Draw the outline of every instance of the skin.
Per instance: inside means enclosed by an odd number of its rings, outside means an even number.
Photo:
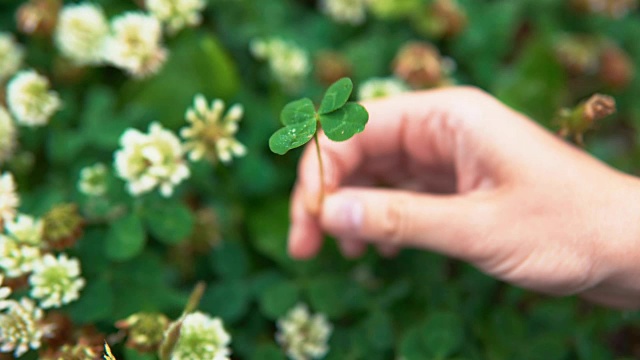
[[[345,142],[336,143],[320,136],[324,168],[325,199],[319,202],[320,184],[318,161],[314,144],[308,145],[299,165],[298,179],[292,195],[289,249],[291,256],[301,259],[313,257],[319,251],[324,233],[335,236],[345,257],[358,257],[369,244],[374,244],[382,254],[393,255],[399,248],[410,247],[437,252],[469,262],[487,274],[521,287],[558,296],[577,294],[594,302],[617,308],[639,308],[640,302],[640,180],[613,169],[550,133],[523,115],[505,106],[489,95],[474,88],[457,87],[409,94],[363,104],[371,115],[366,130]]]

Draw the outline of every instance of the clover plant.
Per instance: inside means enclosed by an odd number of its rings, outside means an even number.
[[[348,101],[353,89],[353,82],[348,78],[342,78],[331,85],[325,93],[318,109],[314,105],[311,99],[305,98],[288,103],[283,109],[280,115],[280,119],[284,127],[276,131],[269,140],[270,149],[275,153],[282,155],[292,149],[302,146],[314,138],[320,167],[320,178],[324,179],[324,173],[318,135],[320,128],[330,140],[338,142],[347,140],[356,134],[363,131],[368,121],[369,115],[365,108],[357,103]],[[321,188],[320,202],[323,198],[325,189]]]

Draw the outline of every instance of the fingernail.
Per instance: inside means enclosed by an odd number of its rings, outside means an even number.
[[[364,211],[363,204],[357,199],[348,197],[338,196],[328,196],[325,200],[323,210],[323,216],[327,224],[326,225],[332,230],[342,235],[357,235],[362,227],[364,216]]]

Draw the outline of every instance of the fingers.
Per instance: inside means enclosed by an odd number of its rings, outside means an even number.
[[[289,231],[288,244],[288,250],[290,255],[295,258],[304,259],[309,258],[316,255],[322,244],[322,233],[317,218],[308,213],[304,205],[302,198],[302,193],[299,187],[296,187],[291,198],[290,215],[291,223]]]
[[[473,261],[482,256],[482,244],[477,240],[481,238],[491,214],[485,200],[478,196],[438,196],[391,190],[367,190],[355,188],[345,188],[327,196],[321,214],[321,227],[334,236],[343,239],[365,239],[373,242],[390,254],[397,247],[412,246],[431,250],[466,260]]]
[[[454,88],[413,93],[363,104],[369,112],[369,121],[365,131],[344,142],[332,142],[324,136],[319,137],[325,179],[320,179],[320,164],[314,143],[306,147],[298,169],[298,181],[303,190],[305,203],[309,211],[314,214],[318,214],[321,185],[324,181],[325,191],[329,193],[337,189],[344,180],[361,168],[378,163],[378,159],[398,155],[408,158],[410,162],[417,162],[426,167],[447,167],[453,165],[460,133],[465,131],[464,119],[481,117],[486,107],[495,107],[494,103],[486,100],[478,101],[479,92],[466,89]]]

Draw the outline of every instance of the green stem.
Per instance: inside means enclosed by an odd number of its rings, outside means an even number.
[[[318,136],[318,130],[314,135],[314,139],[319,163],[320,181],[320,190],[319,203],[318,205],[319,209],[322,205],[324,200],[324,183],[325,179],[324,174],[324,170],[321,152]]]

